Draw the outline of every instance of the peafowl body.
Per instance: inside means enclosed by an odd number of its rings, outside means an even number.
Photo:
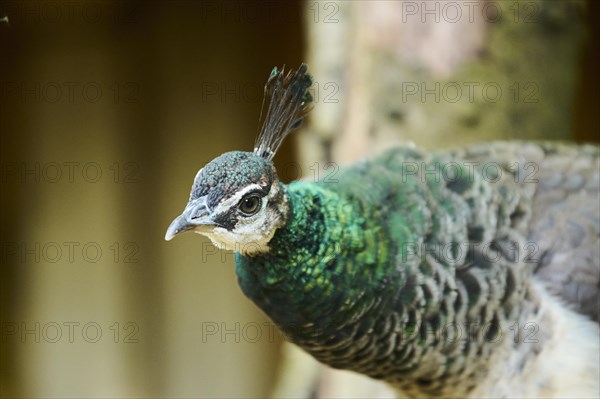
[[[280,182],[271,159],[284,137],[299,124],[307,110],[311,80],[304,66],[286,76],[275,68],[265,88],[270,105],[254,152],[230,152],[219,156],[197,173],[186,210],[168,227],[167,240],[182,231],[193,230],[209,237],[218,247],[236,251],[236,269],[241,290],[278,324],[287,337],[320,361],[335,368],[349,369],[389,383],[405,395],[416,397],[534,397],[599,396],[599,349],[600,214],[599,210],[600,154],[598,147],[543,143],[496,142],[457,150],[427,152],[408,147],[391,150],[342,170],[333,182],[300,181],[285,185]]]

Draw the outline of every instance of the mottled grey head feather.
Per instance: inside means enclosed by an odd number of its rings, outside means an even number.
[[[307,72],[308,66],[302,63],[298,70],[291,70],[284,76],[285,67],[280,70],[276,67],[272,70],[264,89],[264,96],[261,111],[261,130],[255,144],[254,154],[271,161],[283,141],[291,131],[300,126],[305,116],[310,110],[308,104],[312,101],[312,97],[308,91],[313,82],[312,78]],[[263,118],[265,101],[268,101],[267,111]]]

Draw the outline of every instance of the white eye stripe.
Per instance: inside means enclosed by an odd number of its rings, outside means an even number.
[[[214,214],[219,214],[228,211],[232,207],[237,205],[246,194],[253,191],[261,190],[264,188],[257,184],[250,184],[237,192],[231,197],[223,201],[216,206],[214,210]]]
[[[195,182],[201,174],[204,168],[201,168],[197,173],[194,179]]]
[[[192,186],[190,194],[190,200],[192,196],[193,195],[196,183],[204,168],[201,168],[197,173],[195,177],[194,178],[194,184],[192,184]]]

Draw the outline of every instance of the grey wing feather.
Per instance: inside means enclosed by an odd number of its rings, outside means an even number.
[[[524,257],[535,266],[534,277],[544,282],[548,289],[577,311],[599,322],[600,316],[600,147],[589,145],[581,146],[557,143],[495,142],[482,144],[455,151],[452,156],[477,161],[482,165],[493,163],[503,168],[505,173],[510,173],[514,186],[520,195],[519,211],[512,216],[513,226],[527,238],[529,246],[523,249]]]
[[[600,154],[599,147],[588,146],[580,147],[557,146],[546,146],[546,155],[539,165],[539,181],[532,205],[532,216],[529,240],[538,246],[540,254],[535,276],[543,281],[550,290],[572,305],[577,311],[590,317],[596,321],[600,320]]]

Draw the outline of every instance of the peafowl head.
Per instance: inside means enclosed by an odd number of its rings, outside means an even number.
[[[182,214],[175,219],[168,228],[165,239],[170,241],[176,234],[186,231],[192,231],[205,235],[219,248],[238,251],[246,256],[269,251],[268,244],[278,228],[285,224],[288,211],[287,195],[279,180],[272,160],[277,150],[287,135],[301,125],[303,119],[309,110],[309,103],[313,100],[308,90],[313,80],[307,73],[307,64],[302,64],[298,70],[284,74],[284,70],[273,69],[265,86],[265,96],[262,109],[265,110],[265,101],[269,101],[265,115],[261,110],[261,129],[253,152],[234,151],[225,153],[214,159],[198,172],[194,180],[189,200]]]

